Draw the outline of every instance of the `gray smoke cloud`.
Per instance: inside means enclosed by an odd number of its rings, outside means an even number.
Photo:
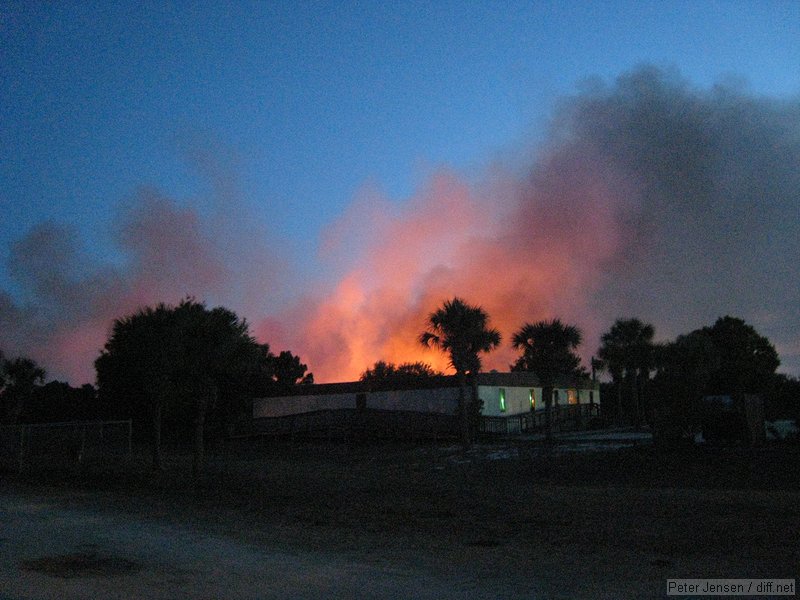
[[[568,145],[585,148],[626,177],[635,192],[618,207],[617,222],[621,225],[622,245],[605,267],[604,282],[595,297],[595,311],[606,320],[625,315],[638,315],[655,323],[668,338],[710,323],[723,314],[742,316],[777,345],[787,371],[800,372],[800,110],[800,102],[757,98],[742,90],[723,86],[698,91],[677,76],[647,68],[621,77],[614,86],[590,92],[574,100],[557,129]]]
[[[176,303],[189,295],[212,304],[224,304],[242,312],[258,312],[262,308],[246,303],[258,297],[263,303],[273,285],[273,279],[282,271],[277,250],[266,250],[271,238],[240,203],[232,207],[229,197],[216,199],[216,204],[207,215],[191,207],[185,207],[152,189],[140,189],[110,227],[115,250],[122,258],[121,264],[105,262],[88,251],[90,240],[81,240],[74,228],[48,222],[37,225],[11,247],[8,272],[21,291],[16,298],[0,290],[0,347],[6,355],[31,356],[46,368],[50,376],[78,383],[94,382],[94,362],[107,338],[113,320],[145,306],[161,302]]]
[[[318,292],[316,285],[293,286],[278,241],[243,203],[225,169],[214,179],[215,199],[210,211],[200,212],[148,189],[137,193],[112,229],[122,265],[100,263],[85,250],[90,245],[69,228],[51,223],[39,224],[14,244],[8,269],[21,292],[13,296],[0,290],[0,347],[7,353],[36,357],[52,373],[76,383],[93,380],[92,363],[105,339],[112,320],[146,303],[175,302],[189,294],[213,304],[225,304],[255,322],[262,340],[300,354],[322,381],[352,377],[376,359],[417,360],[415,340],[427,314],[446,297],[458,294],[485,307],[506,336],[525,321],[559,316],[584,328],[586,358],[596,350],[600,335],[616,318],[636,316],[654,324],[661,339],[673,338],[729,314],[746,319],[777,345],[785,371],[800,375],[800,99],[782,100],[759,97],[731,84],[700,90],[671,72],[646,67],[624,74],[611,84],[594,83],[561,103],[552,120],[550,133],[524,165],[498,169],[476,186],[459,181],[457,173],[438,174],[400,208],[376,198],[356,199],[352,209],[324,235],[326,240],[365,240],[341,266],[339,282]],[[294,296],[293,311],[276,311],[269,298]],[[485,362],[487,368],[507,368],[510,349]]]
[[[357,199],[349,213],[332,226],[328,240],[360,240],[347,246],[355,255],[330,293],[304,305],[304,315],[290,315],[286,346],[311,349],[306,357],[321,379],[355,377],[374,360],[427,360],[444,369],[447,361],[433,353],[423,353],[414,342],[429,312],[455,293],[485,308],[506,339],[524,322],[559,317],[584,329],[583,355],[586,360],[598,349],[600,335],[618,318],[638,317],[653,323],[662,341],[706,325],[727,314],[744,318],[776,344],[787,372],[800,373],[797,255],[800,236],[800,102],[757,97],[730,84],[699,90],[672,72],[643,66],[607,85],[595,82],[561,103],[547,136],[534,152],[520,151],[529,163],[494,167],[479,185],[467,184],[450,172],[439,172],[397,211],[386,198]],[[507,343],[485,359],[486,368],[506,369],[516,355]],[[261,331],[268,338],[280,332],[267,321]]]

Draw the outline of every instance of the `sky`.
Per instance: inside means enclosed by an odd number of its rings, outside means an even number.
[[[777,346],[784,372],[800,376],[800,5],[795,1],[551,2],[429,2],[37,3],[0,0],[0,347],[6,356],[31,355],[54,377],[76,385],[94,381],[93,364],[115,319],[150,303],[176,303],[186,296],[236,310],[260,341],[299,354],[320,381],[352,380],[377,360],[425,361],[444,369],[447,361],[416,344],[428,314],[455,294],[485,308],[506,342],[483,362],[486,368],[506,369],[516,356],[507,341],[523,323],[559,316],[584,332],[583,357],[587,361],[615,318],[637,317],[654,324],[658,340],[670,340],[728,314],[743,318]]]

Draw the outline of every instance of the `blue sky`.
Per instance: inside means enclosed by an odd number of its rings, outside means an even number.
[[[9,272],[10,245],[44,220],[74,227],[92,258],[113,263],[124,259],[113,241],[113,224],[141,187],[151,187],[180,204],[208,212],[219,172],[249,213],[279,235],[292,258],[291,270],[316,276],[324,269],[314,260],[322,231],[340,218],[362,188],[375,188],[401,205],[442,165],[468,180],[479,179],[494,161],[509,162],[544,138],[554,113],[565,97],[580,93],[594,79],[608,82],[644,63],[675,70],[694,86],[705,89],[723,81],[755,96],[796,101],[800,94],[800,3],[793,1],[694,1],[682,2],[257,2],[207,3],[119,2],[0,2],[0,207],[0,288],[17,298],[23,293]]]
[[[1,247],[43,218],[73,223],[85,231],[99,229],[139,185],[152,185],[177,198],[196,198],[203,186],[185,147],[199,137],[232,153],[243,193],[296,238],[314,242],[319,228],[340,213],[363,183],[374,182],[394,198],[406,198],[430,169],[442,163],[466,172],[545,127],[555,102],[591,77],[611,78],[643,62],[675,68],[697,85],[709,85],[723,78],[739,77],[758,93],[781,97],[800,94],[800,5],[795,2],[408,2],[393,6],[378,3],[177,3],[2,3],[0,31],[3,41],[1,201],[5,215],[0,234]]]

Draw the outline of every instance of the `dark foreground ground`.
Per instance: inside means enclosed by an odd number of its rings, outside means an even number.
[[[697,449],[664,454],[648,446],[592,452],[572,452],[570,446],[547,447],[530,441],[480,445],[468,455],[453,446],[343,445],[274,445],[234,452],[210,462],[209,473],[199,485],[188,478],[189,458],[172,455],[164,474],[149,473],[144,455],[129,465],[95,465],[81,473],[3,475],[0,496],[0,599],[136,597],[247,598],[664,598],[667,578],[794,578],[800,573],[800,450],[794,445],[759,449]]]

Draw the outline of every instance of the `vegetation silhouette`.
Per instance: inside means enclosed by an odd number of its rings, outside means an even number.
[[[756,330],[742,319],[729,316],[725,316],[718,319],[713,326],[700,329],[695,334],[708,337],[714,349],[717,368],[712,371],[708,385],[707,393],[722,393],[727,392],[760,394],[766,390],[780,363],[776,349],[767,338],[758,334]]]
[[[26,407],[32,399],[37,383],[43,383],[46,375],[45,370],[38,365],[32,359],[24,357],[17,357],[13,359],[5,359],[0,351],[0,387],[4,421],[9,424],[13,425],[17,424]]]
[[[597,353],[611,376],[616,392],[616,416],[618,421],[624,417],[625,407],[629,407],[633,424],[638,427],[642,420],[642,397],[645,393],[650,374],[655,367],[657,349],[653,342],[655,331],[653,326],[636,318],[629,319],[617,319],[608,331],[601,336],[601,345]]]
[[[370,383],[373,389],[386,389],[398,386],[402,387],[411,386],[436,377],[443,377],[444,373],[434,370],[428,363],[420,362],[410,362],[397,365],[391,362],[378,361],[360,375],[360,381]]]
[[[574,352],[582,342],[582,333],[578,327],[564,324],[558,319],[525,324],[512,336],[512,346],[523,353],[511,367],[511,371],[526,371],[535,372],[540,381],[545,408],[545,433],[548,440],[552,440],[552,406],[554,385],[560,378],[573,377],[580,373],[580,357]]]
[[[471,305],[459,297],[455,297],[451,300],[445,301],[441,307],[429,315],[427,321],[427,330],[420,334],[419,341],[424,347],[434,347],[448,354],[450,364],[455,371],[459,382],[459,409],[461,425],[461,440],[466,449],[471,446],[475,431],[471,423],[473,412],[481,410],[477,394],[477,376],[481,367],[480,354],[489,352],[499,346],[501,339],[500,331],[489,326],[489,316],[481,307]],[[468,401],[468,376],[471,382],[472,394]]]
[[[162,428],[174,434],[174,439],[190,436],[193,446],[193,473],[200,473],[205,453],[205,436],[210,432],[229,434],[235,424],[249,420],[251,398],[278,395],[293,386],[314,383],[307,366],[287,349],[274,356],[268,344],[259,344],[250,336],[247,323],[225,307],[211,309],[189,297],[174,307],[162,303],[115,320],[108,340],[96,361],[98,391],[88,384],[76,389],[64,382],[52,381],[44,385],[45,370],[28,357],[7,358],[0,352],[0,417],[7,424],[132,417],[139,438],[144,427],[150,431],[153,468],[162,469]],[[768,420],[800,418],[800,379],[776,372],[780,362],[775,346],[742,319],[725,315],[712,324],[663,343],[654,343],[654,327],[636,318],[618,319],[602,337],[597,359],[592,358],[592,372],[607,370],[613,383],[602,384],[604,416],[615,414],[617,423],[650,424],[669,422],[675,430],[693,431],[693,408],[702,395],[757,393],[763,397]],[[499,346],[501,333],[489,326],[489,315],[456,296],[428,316],[427,328],[417,339],[424,346],[437,348],[448,354],[459,381],[460,438],[466,448],[472,445],[481,408],[475,379],[481,368],[481,355]],[[581,343],[581,330],[556,319],[524,324],[512,337],[511,344],[522,353],[510,369],[536,373],[542,383],[547,437],[551,438],[553,389],[558,379],[589,377],[575,351]],[[427,379],[444,375],[423,362],[395,364],[379,360],[360,375],[375,390],[399,386],[412,387]]]
[[[132,405],[144,397],[150,408],[153,431],[153,468],[162,469],[161,442],[162,415],[165,408],[182,409],[191,415],[194,432],[192,472],[195,476],[200,473],[204,459],[204,439],[207,413],[221,402],[244,401],[247,391],[242,382],[248,381],[263,366],[267,356],[264,348],[250,336],[247,323],[230,310],[220,307],[210,309],[188,297],[175,307],[163,304],[142,309],[133,314],[114,321],[111,335],[96,363],[99,395],[111,401],[126,401]]]
[[[272,379],[277,386],[284,389],[299,384],[305,385],[314,383],[313,373],[307,372],[309,367],[301,362],[299,356],[295,356],[289,351],[281,351],[277,356],[267,355],[268,366],[271,370]]]
[[[701,397],[707,395],[730,395],[755,394],[765,398],[768,418],[797,417],[800,400],[800,381],[775,373],[780,363],[774,346],[743,320],[729,316],[718,318],[713,326],[697,329],[657,348],[656,372],[651,385],[659,423],[672,423],[671,427],[690,431],[698,425],[694,421],[694,408]]]

